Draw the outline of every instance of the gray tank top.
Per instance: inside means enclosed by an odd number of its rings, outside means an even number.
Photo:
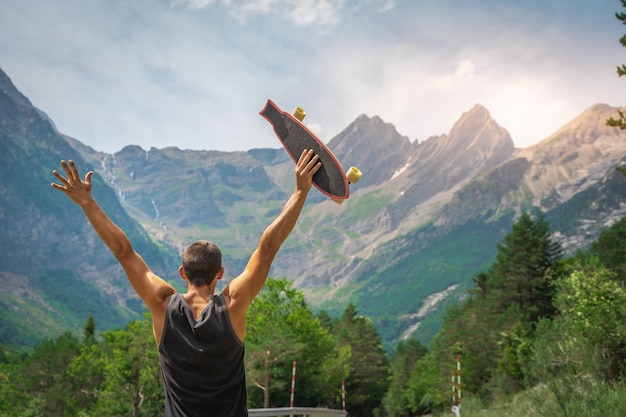
[[[173,294],[168,303],[162,337],[158,348],[165,389],[165,417],[243,417],[247,416],[244,360],[244,346],[232,329],[225,301],[223,295],[215,295],[202,312],[199,319],[195,320],[191,309],[181,294]]]

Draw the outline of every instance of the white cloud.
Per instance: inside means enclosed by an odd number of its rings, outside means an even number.
[[[518,146],[526,146],[545,137],[595,102],[623,105],[623,81],[615,75],[615,66],[626,62],[626,51],[618,43],[622,28],[613,16],[615,5],[608,0],[600,0],[594,5],[550,9],[548,5],[569,2],[554,0],[543,9],[510,2],[499,3],[499,8],[481,7],[483,1],[471,0],[451,9],[451,2],[397,2],[388,0],[302,1],[276,0],[160,0],[147,9],[138,3],[89,2],[28,0],[6,0],[0,3],[0,65],[34,104],[48,113],[62,131],[100,150],[113,152],[128,144],[138,144],[145,148],[171,146],[196,149],[244,150],[254,147],[278,147],[275,136],[258,114],[268,97],[287,109],[300,104],[308,110],[307,121],[328,141],[362,113],[379,116],[413,139],[448,132],[459,116],[478,102],[488,108],[497,122],[510,131]]]
[[[247,22],[251,19],[271,15],[277,16],[298,27],[321,26],[333,26],[341,23],[348,6],[350,12],[367,11],[371,10],[381,13],[386,13],[396,8],[396,0],[220,0],[172,0],[174,5],[182,5],[192,10],[201,10],[219,4],[226,7],[232,15],[242,22]]]
[[[227,8],[231,14],[241,21],[246,22],[250,19],[270,15],[275,15],[281,17],[297,26],[324,26],[335,25],[340,21],[343,7],[345,0],[223,0],[219,2],[215,0],[173,0],[173,5],[182,5],[192,10],[202,10],[219,3]]]
[[[392,10],[396,7],[396,1],[394,0],[388,0],[382,5],[383,6],[379,9],[381,13],[385,13]]]

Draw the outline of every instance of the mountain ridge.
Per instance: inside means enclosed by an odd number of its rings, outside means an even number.
[[[597,103],[540,143],[524,149],[516,149],[510,136],[479,103],[460,117],[448,133],[413,142],[379,117],[362,114],[327,143],[344,166],[359,166],[365,175],[352,189],[350,199],[338,206],[313,189],[296,227],[276,259],[270,275],[289,278],[303,291],[312,307],[338,314],[350,302],[375,321],[387,345],[412,335],[426,342],[435,332],[444,307],[453,303],[469,288],[473,275],[489,266],[498,244],[521,211],[544,210],[571,252],[588,244],[608,222],[626,213],[620,179],[613,168],[626,156],[626,133],[603,125],[615,108]],[[0,224],[5,232],[0,240],[4,252],[0,257],[0,287],[11,295],[10,302],[0,303],[0,327],[12,329],[13,339],[0,341],[9,344],[31,343],[39,327],[25,333],[14,329],[20,321],[11,308],[40,318],[49,331],[80,326],[82,312],[59,294],[57,286],[72,285],[93,296],[95,304],[106,310],[105,327],[137,316],[143,309],[118,266],[76,207],[48,186],[61,158],[75,158],[82,173],[94,169],[94,196],[131,236],[134,245],[159,275],[178,283],[175,272],[181,249],[195,239],[214,239],[222,249],[227,272],[222,286],[242,270],[262,231],[279,212],[293,187],[293,163],[282,149],[257,149],[235,152],[181,150],[175,147],[145,150],[132,144],[113,154],[105,154],[55,130],[54,124],[15,89],[6,87],[8,76],[0,80],[0,159],[8,169],[0,176]],[[17,267],[28,262],[26,271]],[[9,174],[20,171],[22,178]]]

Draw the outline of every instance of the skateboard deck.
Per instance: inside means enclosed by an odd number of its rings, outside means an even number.
[[[340,163],[327,146],[299,120],[291,114],[281,109],[272,101],[268,100],[266,105],[260,113],[272,126],[276,135],[294,162],[297,162],[304,149],[313,149],[322,164],[320,168],[313,176],[313,185],[321,192],[337,202],[349,197],[349,182]]]

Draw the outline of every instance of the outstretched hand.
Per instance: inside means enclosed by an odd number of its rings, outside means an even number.
[[[296,181],[296,189],[307,192],[311,189],[313,175],[319,170],[322,164],[319,161],[319,156],[314,154],[313,149],[307,150],[305,149],[302,153],[296,165],[295,171]]]
[[[57,170],[53,170],[53,174],[60,181],[62,185],[55,183],[51,183],[52,187],[65,193],[72,201],[81,206],[92,199],[91,192],[92,185],[91,180],[93,173],[91,170],[85,175],[85,179],[81,180],[78,170],[73,160],[69,160],[69,166],[65,160],[61,160],[61,164],[66,174],[67,178],[60,174]]]

